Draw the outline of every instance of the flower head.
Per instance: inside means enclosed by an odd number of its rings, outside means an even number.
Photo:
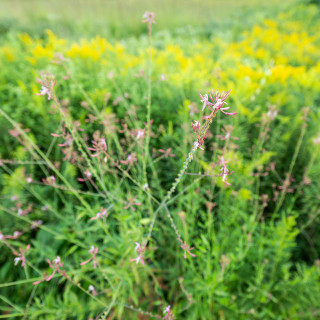
[[[92,260],[93,260],[93,265],[95,269],[98,264],[98,263],[96,259],[96,255],[98,252],[98,247],[91,246],[88,252],[91,254],[91,258],[81,263],[80,264],[80,265],[84,265],[88,263]]]
[[[174,320],[175,318],[175,317],[171,309],[171,306],[169,305],[164,309],[163,313],[165,314],[164,319],[165,320]]]
[[[26,247],[26,249],[19,248],[19,253],[13,252],[13,254],[17,256],[14,260],[15,265],[17,265],[21,260],[21,266],[24,267],[26,262],[26,260],[25,256],[26,252],[30,249],[30,245],[29,243]]]
[[[136,258],[130,260],[130,262],[131,262],[135,261],[137,265],[139,262],[144,266],[143,254],[146,248],[145,246],[141,246],[138,242],[135,242],[136,245],[135,250],[138,254]]]
[[[36,82],[40,83],[41,87],[41,89],[40,93],[37,93],[38,96],[47,95],[49,101],[52,97],[53,91],[53,89],[56,83],[56,81],[53,75],[49,73],[45,72],[43,72],[40,74],[41,78],[36,80],[38,81]]]
[[[191,249],[190,246],[185,242],[181,244],[181,247],[184,251],[184,257],[186,260],[186,253],[188,253],[191,257],[195,257],[197,256],[190,252],[190,251],[194,249],[193,246]]]
[[[143,15],[143,20],[140,22],[144,23],[148,23],[150,26],[153,22],[154,25],[156,23],[154,19],[155,19],[156,14],[152,12],[146,11]]]
[[[220,159],[221,171],[222,180],[226,185],[230,186],[231,185],[228,181],[227,183],[227,176],[232,174],[233,172],[234,171],[230,172],[229,171],[226,165],[226,163],[229,161],[225,161],[223,155]]]

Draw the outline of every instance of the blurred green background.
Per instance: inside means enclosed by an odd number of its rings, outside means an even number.
[[[70,0],[66,1],[60,0],[51,1],[35,0],[0,0],[0,31],[2,35],[11,30],[27,32],[33,35],[43,35],[45,29],[50,29],[59,36],[66,37],[91,37],[97,35],[112,37],[124,37],[137,36],[144,32],[144,26],[136,21],[146,10],[156,12],[157,16],[157,32],[164,30],[183,32],[190,27],[197,27],[197,32],[204,35],[210,34],[217,27],[224,28],[228,27],[241,28],[249,27],[253,22],[279,11],[284,10],[287,6],[297,1],[291,0],[282,1],[276,0],[263,1],[259,0],[218,0],[163,0],[159,1],[151,0],[93,0],[89,1],[77,0]]]

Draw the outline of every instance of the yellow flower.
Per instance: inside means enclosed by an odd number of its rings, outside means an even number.
[[[1,52],[4,56],[6,59],[6,60],[11,62],[15,60],[15,53],[14,55],[15,49],[13,48],[4,46],[4,47],[1,48]]]

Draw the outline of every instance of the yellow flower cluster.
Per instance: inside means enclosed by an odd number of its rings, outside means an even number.
[[[277,20],[266,20],[259,25],[254,26],[251,30],[238,35],[238,41],[228,42],[220,38],[211,41],[203,40],[191,45],[186,42],[183,47],[170,43],[161,49],[152,48],[153,68],[153,76],[155,80],[159,79],[161,74],[165,75],[166,79],[175,86],[182,87],[197,84],[195,90],[208,87],[227,87],[247,99],[253,96],[266,85],[276,85],[285,88],[293,84],[319,90],[320,68],[320,33],[312,31],[320,29],[320,23],[306,29],[304,21],[296,20],[293,14],[288,13],[279,15]],[[81,65],[95,66],[95,70],[105,70],[106,76],[110,70],[121,76],[137,74],[139,70],[146,69],[148,49],[129,48],[118,42],[112,43],[103,38],[99,37],[74,43],[59,38],[48,29],[46,40],[32,39],[28,34],[21,34],[19,38],[21,46],[10,46],[10,42],[0,48],[0,56],[2,61],[13,61],[22,59],[33,67],[38,67],[50,62],[54,57],[54,53],[60,53],[76,62],[80,61]]]

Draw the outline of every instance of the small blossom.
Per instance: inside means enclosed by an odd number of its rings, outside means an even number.
[[[194,147],[197,148],[202,149],[200,150],[205,150],[201,147],[201,143],[200,145],[199,141],[195,141],[194,143]]]
[[[32,211],[32,204],[29,204],[26,209],[23,210],[22,207],[22,203],[16,203],[16,207],[17,213],[19,216],[25,216]]]
[[[200,128],[200,122],[196,121],[195,120],[193,124],[191,124],[191,125],[194,132],[194,133],[198,133],[198,132]]]
[[[208,116],[207,116],[203,118],[208,119],[210,118],[219,110],[225,114],[228,115],[232,116],[237,114],[238,113],[233,113],[225,112],[225,110],[227,110],[231,107],[224,107],[223,109],[224,104],[226,104],[225,100],[226,100],[230,93],[230,90],[225,93],[224,92],[220,93],[217,89],[217,91],[212,90],[212,93],[208,94],[212,102],[208,102],[208,95],[203,96],[199,93],[201,100],[199,101],[203,102],[203,106],[202,111],[204,110],[206,106],[210,106],[209,107],[212,111],[212,113]]]
[[[145,129],[138,129],[136,134],[136,138],[139,139],[140,139],[144,138],[145,134]]]
[[[225,184],[229,186],[230,185],[232,185],[228,182],[227,181],[227,176],[232,174],[233,172],[234,171],[230,172],[229,171],[226,165],[226,163],[229,161],[225,161],[223,156],[222,158],[221,156],[220,161],[220,165],[222,166],[221,168],[222,174],[221,172],[222,180]]]
[[[267,113],[268,118],[270,118],[270,120],[274,120],[278,113],[278,109],[277,111],[276,106],[272,105],[271,106],[270,104],[269,109]]]
[[[144,23],[148,23],[150,26],[153,22],[154,25],[156,23],[154,19],[155,19],[156,14],[152,12],[146,11],[143,16],[143,20],[140,22]]]
[[[30,249],[30,245],[29,243],[26,247],[26,249],[23,249],[19,248],[19,253],[13,252],[13,254],[17,256],[14,260],[15,265],[17,265],[21,260],[21,266],[24,267],[26,262],[26,260],[25,256],[26,252]]]
[[[83,182],[87,180],[91,180],[92,176],[92,174],[88,169],[84,171],[84,174],[85,178],[78,178],[78,181]]]
[[[41,224],[42,226],[43,222],[42,220],[35,220],[37,221],[33,221],[31,226],[30,229],[32,230],[37,229]]]
[[[55,53],[54,56],[55,59],[51,61],[52,63],[59,64],[63,64],[65,62],[69,61],[69,59],[65,58],[62,53]]]
[[[171,154],[171,150],[173,149],[169,148],[165,150],[161,149],[159,149],[159,152],[163,153],[163,156],[166,158],[171,157],[175,157],[175,154]]]
[[[138,74],[135,74],[135,77],[141,77],[145,78],[146,77],[145,72],[145,71],[141,69],[141,71],[140,69]]]
[[[130,260],[130,262],[131,262],[135,261],[137,265],[139,262],[144,266],[143,254],[146,248],[145,246],[141,247],[141,245],[137,242],[135,242],[136,245],[135,250],[138,254],[136,258]]]
[[[120,162],[125,165],[129,164],[131,165],[135,162],[137,161],[136,153],[135,152],[131,154],[130,153],[127,157],[127,160],[121,160]]]
[[[26,182],[28,183],[32,183],[33,180],[30,176],[26,178]]]
[[[60,269],[63,267],[64,263],[62,263],[60,258],[58,255],[51,263],[49,259],[47,259],[47,263],[50,265],[48,266],[54,270],[50,276],[44,276],[43,279],[40,280],[33,283],[35,285],[45,281],[49,282],[52,279],[56,272],[60,273],[61,274],[65,277],[67,276],[65,271]]]
[[[186,260],[186,253],[188,253],[191,257],[195,257],[197,256],[192,253],[190,251],[194,249],[194,247],[190,248],[189,244],[188,246],[186,242],[185,242],[181,244],[181,247],[184,251],[184,257]]]
[[[93,147],[89,147],[88,149],[95,152],[96,153],[91,155],[92,157],[96,157],[100,155],[101,153],[105,155],[105,161],[107,158],[107,152],[106,154],[107,147],[106,142],[104,138],[101,138],[97,141],[93,140],[92,143]]]
[[[163,312],[165,315],[163,319],[166,320],[174,320],[175,318],[175,317],[171,309],[171,307],[169,304],[164,310]]]
[[[91,218],[90,220],[94,220],[106,217],[108,217],[108,214],[107,209],[101,208],[99,212],[95,215],[97,216]]]
[[[54,85],[55,87],[56,82],[53,75],[45,72],[42,72],[41,75],[41,79],[37,79],[37,82],[40,83],[41,87],[41,89],[40,93],[35,94],[39,96],[45,95],[48,95],[48,99],[49,101],[52,97],[53,91]]]
[[[143,204],[141,203],[136,203],[135,200],[137,197],[132,197],[128,196],[128,198],[127,196],[128,202],[124,208],[124,209],[128,209],[129,208],[134,211],[135,211],[137,210],[133,207],[135,206],[139,206]]]
[[[160,79],[160,81],[166,81],[167,79],[165,75],[163,74],[161,74]]]
[[[41,207],[42,212],[43,211],[47,211],[49,209],[49,205],[47,204]]]
[[[227,141],[231,139],[236,140],[240,139],[237,137],[231,137],[231,135],[234,129],[234,126],[230,125],[225,125],[224,128],[221,129],[224,134],[225,134],[224,136],[220,135],[216,135],[216,137],[221,139],[222,140],[227,140]]]
[[[147,190],[150,189],[148,183],[146,183],[142,186],[143,190]]]
[[[93,265],[95,269],[98,263],[96,259],[96,255],[98,252],[98,247],[91,246],[90,250],[88,252],[92,255],[91,258],[81,263],[80,264],[80,265],[84,265],[88,263],[92,260],[93,260]]]
[[[303,184],[306,185],[310,185],[311,183],[311,182],[310,178],[306,175],[304,175],[303,178]]]
[[[201,99],[200,101],[203,103],[202,111],[204,111],[204,110],[208,104],[209,106],[210,104],[210,102],[208,100],[208,94],[205,94],[203,97],[199,92],[199,95]]]
[[[97,296],[98,294],[95,289],[93,285],[89,285],[88,290],[88,291],[92,293],[93,296]]]
[[[320,144],[320,134],[318,134],[317,137],[312,140],[313,142],[313,144],[318,145]]]
[[[55,184],[55,178],[54,176],[50,176],[44,179],[44,177],[42,180],[44,184],[53,185]]]

